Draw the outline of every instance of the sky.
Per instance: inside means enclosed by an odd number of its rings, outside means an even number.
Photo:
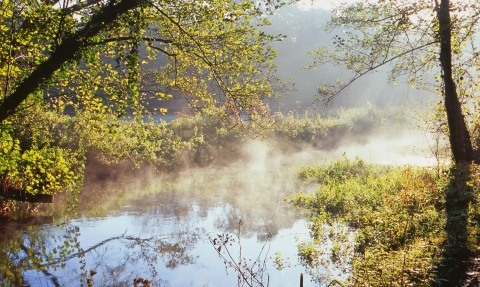
[[[306,10],[313,8],[319,8],[327,10],[329,10],[335,5],[342,3],[346,3],[351,4],[349,3],[359,2],[359,0],[297,0],[298,5],[301,9]],[[454,0],[450,2],[469,4],[468,3],[479,1],[477,0],[476,1],[470,0]],[[432,4],[433,6],[433,2],[432,0]]]
[[[309,0],[301,0],[297,2],[298,7],[303,10],[306,10],[314,8],[320,8],[322,9],[329,10],[335,5],[341,3],[351,3],[358,2],[358,0],[345,0],[341,1],[335,0],[313,0],[315,1]]]

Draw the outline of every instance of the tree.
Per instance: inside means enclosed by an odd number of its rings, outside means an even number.
[[[2,10],[2,57],[0,68],[2,72],[0,101],[0,122],[4,120],[18,109],[27,98],[46,89],[50,89],[49,96],[62,104],[80,101],[87,96],[82,94],[103,92],[116,107],[124,108],[128,105],[137,106],[145,94],[138,92],[142,89],[141,80],[147,79],[163,89],[170,87],[187,93],[194,98],[193,103],[198,107],[206,107],[208,103],[219,104],[218,90],[223,93],[222,103],[235,110],[247,106],[249,99],[268,96],[272,91],[267,81],[273,79],[267,75],[273,68],[272,60],[275,54],[266,44],[276,38],[259,32],[256,28],[254,18],[262,16],[263,11],[252,2],[220,1],[181,1],[113,0],[109,1],[91,0],[74,2],[66,0],[34,1],[6,0],[1,2]],[[147,64],[161,57],[167,63],[162,67],[148,68]],[[100,75],[103,85],[92,78]],[[269,23],[265,20],[256,25]],[[87,86],[88,91],[82,90]]]
[[[358,79],[367,74],[374,72],[387,65],[391,67],[389,78],[392,82],[405,75],[411,86],[442,93],[447,122],[449,139],[454,161],[458,163],[468,163],[478,160],[472,147],[472,141],[464,113],[470,113],[468,105],[476,105],[475,99],[477,95],[478,55],[475,38],[479,19],[479,3],[461,2],[452,3],[448,0],[428,1],[424,0],[390,1],[385,0],[373,1],[364,0],[350,5],[343,4],[333,10],[334,15],[327,26],[328,31],[344,30],[345,36],[335,35],[334,40],[334,50],[324,46],[310,54],[314,60],[312,67],[328,63],[335,65],[345,65],[354,76],[346,82],[337,81],[334,85],[325,83],[317,88],[321,99],[327,104]]]
[[[156,0],[48,0],[44,1],[16,0],[0,0],[0,186],[20,185],[33,193],[61,189],[78,179],[86,152],[80,140],[85,134],[94,130],[104,132],[98,123],[111,123],[131,109],[135,116],[141,116],[146,110],[149,98],[168,99],[172,90],[182,93],[192,109],[205,115],[228,116],[239,116],[241,111],[261,103],[260,99],[273,95],[275,82],[273,59],[275,55],[269,44],[279,37],[261,33],[257,26],[269,24],[263,14],[279,5],[279,1],[257,1],[213,0],[198,1]],[[78,115],[83,117],[81,128],[76,130],[75,147],[62,145],[61,140],[53,134],[66,107],[73,107]],[[69,119],[63,119],[63,125],[68,125]]]

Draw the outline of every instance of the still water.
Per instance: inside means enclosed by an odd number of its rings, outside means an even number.
[[[0,226],[0,286],[149,286],[209,286],[238,286],[238,270],[228,267],[230,263],[254,268],[245,275],[255,274],[267,286],[299,286],[300,273],[309,273],[299,263],[297,252],[298,243],[309,240],[309,232],[303,216],[286,205],[282,199],[298,191],[314,192],[316,186],[302,186],[295,179],[295,169],[302,164],[320,164],[329,159],[339,159],[345,151],[350,156],[356,154],[370,162],[404,164],[401,160],[407,159],[409,164],[430,165],[429,161],[420,152],[408,157],[410,143],[419,137],[409,132],[400,133],[395,130],[395,137],[387,134],[361,144],[356,143],[326,152],[321,150],[305,149],[282,154],[277,147],[258,142],[246,143],[241,158],[223,166],[200,169],[191,168],[177,174],[166,176],[147,170],[116,169],[105,171],[105,167],[87,166],[87,183],[79,196],[78,217],[69,219],[62,210],[62,204],[57,203],[40,212],[38,217]],[[304,286],[315,286],[307,274]],[[217,244],[228,236],[230,240],[224,247]],[[110,174],[106,179],[97,175]]]
[[[225,264],[236,263],[245,263],[251,267],[259,279],[270,286],[299,286],[300,273],[306,272],[299,263],[297,255],[297,243],[310,237],[304,218],[283,202],[284,197],[297,191],[301,187],[296,183],[294,170],[287,159],[274,160],[266,154],[253,154],[250,159],[221,168],[191,169],[170,178],[146,171],[120,173],[112,180],[93,181],[83,188],[80,198],[80,218],[68,219],[60,215],[41,217],[53,223],[42,224],[41,220],[5,233],[1,238],[0,273],[4,281],[0,286],[132,286],[136,278],[146,279],[153,286],[238,286],[238,272]],[[217,251],[218,246],[213,247],[213,239],[228,236],[233,240]],[[313,285],[306,276],[306,286]],[[55,213],[54,206],[49,211]]]

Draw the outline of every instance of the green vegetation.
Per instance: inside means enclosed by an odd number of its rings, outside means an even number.
[[[480,232],[479,210],[477,204],[480,198],[479,171],[477,166],[453,167],[449,170],[442,170],[440,178],[433,169],[405,166],[385,166],[370,164],[358,159],[352,160],[344,157],[340,160],[323,166],[302,167],[298,174],[300,181],[314,181],[320,185],[314,194],[299,193],[285,199],[305,212],[310,221],[311,234],[313,241],[304,243],[299,246],[299,254],[305,264],[311,268],[312,273],[321,272],[322,267],[337,268],[335,273],[330,269],[328,274],[317,274],[317,278],[324,283],[340,286],[452,286],[465,281],[465,271],[468,266],[467,259],[474,255],[477,248]]]
[[[202,2],[152,1],[141,0],[81,1],[75,2],[10,0],[1,2],[0,44],[0,122],[4,121],[32,105],[41,106],[45,102],[60,111],[68,105],[100,116],[110,111],[123,116],[129,106],[139,116],[144,110],[148,94],[159,100],[169,99],[171,91],[177,91],[188,97],[191,105],[205,113],[213,113],[218,109],[238,112],[265,97],[271,96],[274,90],[272,84],[277,80],[271,75],[275,53],[268,44],[281,37],[263,34],[257,27],[270,24],[264,17],[266,13],[283,5],[278,1],[257,2],[253,1],[206,1]]]
[[[202,117],[180,118],[169,123],[163,122],[155,122],[151,117],[148,121],[130,120],[119,120],[112,116],[100,121],[91,120],[91,115],[80,113],[74,116],[59,115],[52,111],[39,110],[8,125],[13,134],[4,133],[0,172],[4,175],[4,186],[24,189],[31,193],[48,193],[53,194],[64,191],[70,192],[75,196],[82,184],[86,164],[93,162],[100,164],[122,166],[129,169],[148,164],[154,167],[160,173],[180,171],[183,167],[192,166],[223,165],[233,162],[242,156],[239,152],[243,142],[251,136],[267,139],[270,144],[278,146],[280,152],[286,153],[310,145],[325,149],[332,149],[339,146],[343,140],[366,137],[374,129],[382,125],[386,127],[398,124],[396,117],[400,110],[391,108],[383,110],[372,106],[362,109],[340,110],[325,116],[304,114],[300,116],[275,114],[267,117],[259,117],[247,123],[232,119],[228,121],[214,117]]]
[[[379,108],[373,105],[362,108],[342,109],[331,110],[327,115],[313,114],[306,113],[300,116],[290,113],[286,117],[274,115],[270,124],[275,138],[282,140],[282,143],[288,142],[297,148],[301,148],[300,143],[307,143],[311,144],[315,147],[325,150],[335,149],[341,145],[345,140],[349,140],[361,142],[367,138],[374,132],[378,132],[383,129],[402,125],[404,123],[398,118],[401,113],[401,109],[392,107]]]
[[[284,35],[267,35],[258,28],[270,24],[266,16],[286,3],[279,0],[258,1],[212,0],[197,1],[141,0],[42,1],[0,0],[0,190],[21,190],[31,194],[56,194],[66,192],[71,204],[77,200],[87,166],[96,163],[139,168],[148,163],[158,172],[176,172],[187,166],[225,165],[240,158],[239,145],[249,136],[268,139],[282,154],[301,149],[306,145],[325,150],[334,149],[347,140],[364,140],[374,128],[394,126],[396,113],[371,107],[331,116],[270,114],[264,100],[289,89],[275,77],[274,52],[270,44]],[[465,281],[467,263],[478,242],[478,167],[465,165],[478,161],[479,132],[478,105],[478,58],[477,43],[478,3],[452,3],[448,0],[394,1],[378,0],[337,6],[327,29],[341,28],[346,35],[335,36],[332,48],[323,47],[312,53],[312,68],[324,64],[343,65],[353,73],[351,80],[318,86],[319,96],[328,103],[358,79],[386,65],[391,65],[390,81],[406,75],[408,84],[442,95],[443,99],[429,118],[448,137],[455,166],[448,170],[377,166],[345,158],[328,166],[304,168],[299,173],[301,180],[314,180],[321,186],[315,195],[301,193],[288,198],[295,206],[306,209],[311,221],[313,242],[302,244],[299,250],[306,265],[316,268],[328,261],[340,268],[336,276],[324,276],[331,284],[398,286],[451,286]],[[148,104],[171,99],[173,94],[183,96],[194,116],[169,123],[143,120]],[[251,121],[241,122],[241,113],[247,113]],[[63,115],[66,109],[74,110],[75,116]],[[328,243],[328,254],[317,247]],[[134,119],[124,119],[130,111]],[[39,248],[40,240],[31,245]],[[6,201],[1,197],[2,211]]]
[[[389,68],[388,80],[395,84],[401,80],[416,88],[440,95],[441,100],[421,118],[428,128],[436,133],[438,144],[441,133],[448,140],[451,157],[456,165],[448,168],[440,166],[435,170],[407,167],[376,166],[357,160],[344,159],[326,166],[301,169],[300,179],[316,181],[320,186],[315,194],[300,193],[287,199],[296,206],[305,209],[311,220],[313,242],[300,245],[299,251],[305,264],[315,269],[325,264],[338,267],[335,274],[323,274],[317,278],[330,285],[363,286],[464,286],[470,284],[467,272],[472,266],[478,240],[478,167],[471,163],[479,164],[478,141],[478,60],[478,3],[443,0],[433,1],[367,1],[339,4],[332,10],[333,15],[326,26],[326,31],[336,33],[330,46],[325,45],[310,53],[313,60],[310,69],[327,65],[342,66],[351,72],[348,79],[322,83],[317,87],[319,100],[328,104],[338,95],[348,90],[354,82],[368,74]]]

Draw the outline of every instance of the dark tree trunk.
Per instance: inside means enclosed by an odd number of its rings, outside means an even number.
[[[84,44],[108,25],[111,24],[123,14],[140,6],[145,1],[141,0],[123,0],[114,6],[114,0],[111,0],[112,5],[107,5],[86,24],[85,27],[72,35],[66,37],[46,61],[41,64],[15,88],[14,92],[7,96],[4,100],[0,102],[0,122],[3,122],[8,116],[13,114],[18,107],[29,95],[37,90],[63,65],[74,58],[76,54],[80,52]]]
[[[439,21],[439,25],[440,53],[440,60],[443,71],[445,105],[449,131],[449,139],[455,163],[469,163],[475,160],[470,135],[466,125],[464,116],[461,107],[452,73],[452,61],[451,38],[451,20],[449,10],[450,5],[449,0],[441,0],[440,5],[437,5],[437,16]]]

